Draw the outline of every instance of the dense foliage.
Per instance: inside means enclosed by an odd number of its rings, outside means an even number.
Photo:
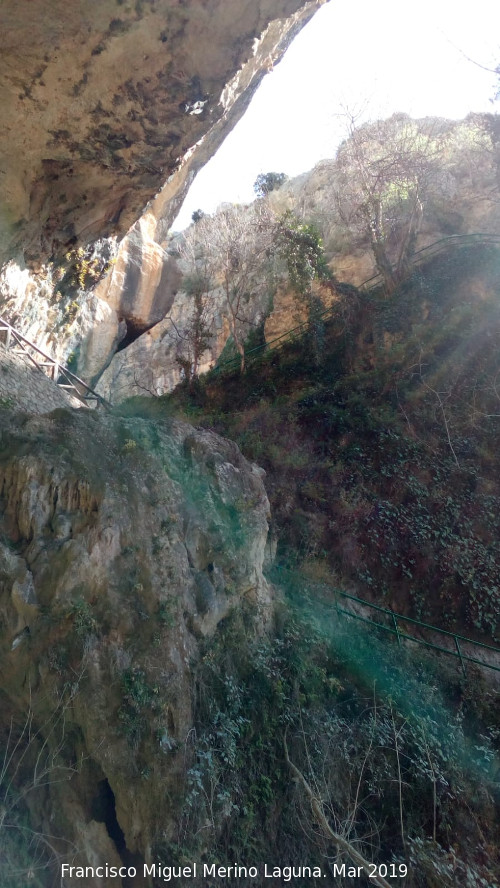
[[[332,274],[325,260],[321,235],[314,225],[301,222],[288,210],[278,222],[275,235],[275,244],[285,262],[289,281],[292,287],[300,296],[305,297],[309,294],[312,282],[315,278],[321,280],[331,280]]]
[[[335,610],[335,586],[435,624],[498,643],[500,553],[497,431],[498,321],[499,249],[481,245],[448,251],[422,265],[390,300],[337,285],[338,299],[324,319],[325,334],[319,362],[310,336],[298,336],[277,350],[257,349],[244,374],[223,368],[201,379],[194,391],[185,386],[157,402],[132,402],[122,409],[153,416],[176,411],[237,441],[246,456],[265,467],[278,553],[272,578],[282,588],[286,602],[269,637],[255,642],[250,614],[234,613],[207,646],[195,672],[196,727],[186,751],[183,819],[174,842],[158,845],[158,852],[183,862],[193,859],[286,864],[320,865],[325,875],[340,885],[366,885],[362,878],[337,877],[333,867],[344,859],[314,819],[308,798],[286,764],[284,738],[292,761],[313,789],[332,828],[372,861],[408,864],[407,887],[465,886],[484,888],[497,884],[500,874],[495,832],[498,828],[498,694],[486,675],[471,665],[462,677],[452,659],[391,644],[389,637]]]
[[[285,737],[293,763],[306,775],[336,830],[374,862],[409,864],[408,886],[455,886],[459,876],[462,884],[486,887],[492,883],[498,868],[494,846],[482,830],[488,819],[494,785],[495,757],[490,734],[481,737],[480,717],[471,701],[482,684],[460,683],[450,671],[439,692],[431,661],[417,663],[409,656],[402,657],[349,622],[340,624],[334,612],[304,598],[304,586],[294,590],[293,578],[287,592],[294,605],[281,611],[275,633],[270,639],[253,640],[250,615],[235,614],[225,622],[215,639],[207,643],[195,677],[197,700],[196,729],[187,748],[184,813],[175,843],[158,847],[158,855],[184,863],[195,858],[230,865],[235,861],[262,867],[270,860],[282,868],[293,863],[321,867],[324,876],[307,883],[321,886],[343,859],[314,822],[307,798],[293,780],[282,751]],[[464,702],[455,710],[445,703],[442,692],[452,690]],[[368,878],[353,879],[335,877],[335,884],[368,886]],[[473,786],[479,779],[482,789],[476,795]]]
[[[237,442],[245,454],[266,469],[280,556],[344,583],[355,581],[357,590],[419,618],[470,633],[479,630],[497,640],[500,591],[498,456],[496,445],[498,399],[494,383],[498,369],[498,342],[494,334],[498,311],[496,298],[482,299],[481,312],[476,312],[469,281],[475,274],[494,295],[500,273],[497,249],[479,246],[450,252],[416,273],[411,281],[389,302],[347,291],[335,306],[325,327],[324,348],[320,365],[307,336],[259,358],[243,377],[226,378],[220,387],[217,375],[208,378],[188,410]],[[181,391],[170,400],[184,400]]]

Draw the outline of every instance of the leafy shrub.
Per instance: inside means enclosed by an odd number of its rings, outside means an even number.
[[[159,711],[159,686],[150,684],[144,671],[136,666],[124,671],[121,679],[123,694],[123,701],[119,713],[119,719],[122,731],[132,747],[137,748],[145,733],[150,732],[151,714]]]
[[[96,632],[98,627],[91,605],[82,597],[78,597],[72,604],[69,609],[69,614],[73,621],[74,630],[79,639],[85,639],[90,635]]]
[[[259,174],[253,185],[254,191],[257,197],[262,198],[282,186],[288,177],[283,173],[270,172],[263,174]]]
[[[491,741],[472,725],[472,736],[466,736],[463,712],[446,707],[432,663],[413,660],[410,654],[394,653],[361,627],[353,634],[351,622],[339,623],[313,596],[309,600],[300,578],[287,589],[296,602],[295,609],[280,613],[280,630],[270,639],[251,640],[244,618],[235,614],[206,646],[196,674],[197,701],[196,730],[189,753],[186,777],[184,816],[180,839],[185,854],[200,854],[201,833],[204,851],[221,862],[250,857],[304,865],[322,855],[326,873],[333,850],[312,826],[309,802],[295,789],[284,759],[283,740],[286,732],[291,757],[315,789],[335,827],[373,860],[406,860],[408,847],[425,859],[430,873],[440,873],[438,861],[453,846],[459,868],[475,867],[476,842],[484,843],[480,836],[488,808],[487,793],[480,799],[475,792],[477,781],[488,787],[497,767]],[[493,878],[496,856],[489,850],[477,872]],[[468,809],[471,813],[469,834],[461,833],[458,823]],[[437,858],[422,851],[431,838]]]

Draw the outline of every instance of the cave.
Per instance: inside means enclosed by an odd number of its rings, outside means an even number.
[[[96,821],[103,823],[106,827],[108,834],[115,844],[118,851],[122,858],[127,850],[126,846],[125,837],[117,819],[116,812],[115,797],[112,788],[106,778],[98,782],[97,792],[91,804],[91,818]]]
[[[137,321],[132,318],[121,318],[120,321],[125,321],[126,327],[126,331],[125,335],[118,345],[117,348],[117,352],[122,351],[130,345],[151,327],[151,325],[146,325]]]
[[[108,835],[114,843],[120,857],[126,867],[135,867],[138,873],[142,873],[144,859],[141,855],[132,853],[127,847],[124,833],[117,819],[116,810],[115,795],[106,777],[97,784],[97,791],[92,801],[90,814],[92,819],[105,825]],[[132,888],[139,883],[135,880],[124,876],[122,883],[124,888]]]

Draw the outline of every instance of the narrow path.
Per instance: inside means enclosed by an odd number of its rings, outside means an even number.
[[[96,406],[111,407],[111,403],[107,401],[74,373],[28,339],[0,315],[0,336],[4,335],[4,346],[32,365],[61,388],[77,398],[88,409],[93,401]]]

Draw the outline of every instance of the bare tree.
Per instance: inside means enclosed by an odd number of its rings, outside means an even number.
[[[67,741],[67,717],[75,697],[78,693],[85,669],[84,664],[74,681],[65,686],[59,699],[38,728],[35,724],[35,715],[30,694],[30,703],[24,720],[18,725],[12,716],[2,744],[0,760],[0,884],[29,884],[39,888],[47,884],[46,873],[55,870],[66,854],[61,852],[61,847],[67,845],[67,853],[73,855],[77,849],[70,843],[60,838],[32,828],[27,817],[28,801],[37,794],[59,783],[65,783],[82,769],[84,759],[82,755],[79,760],[68,762],[65,752]]]
[[[348,137],[339,149],[337,157],[337,179],[334,198],[340,217],[347,227],[369,239],[377,268],[383,279],[388,296],[406,276],[410,267],[422,221],[426,201],[432,189],[438,190],[442,183],[440,160],[444,145],[438,120],[413,121],[407,115],[397,114],[386,120],[357,127],[355,118],[346,112]]]
[[[202,278],[197,275],[184,277],[183,286],[187,294],[192,297],[191,312],[182,325],[169,316],[177,343],[176,363],[183,373],[186,380],[191,388],[198,375],[201,361],[204,354],[210,346],[212,337],[212,327],[213,315],[211,318],[209,292]]]
[[[244,341],[251,323],[251,315],[254,310],[256,297],[262,297],[269,289],[269,277],[266,271],[266,264],[271,257],[274,227],[273,219],[266,201],[259,201],[247,208],[232,206],[222,209],[214,216],[203,216],[187,233],[179,251],[187,271],[187,280],[196,281],[195,296],[194,326],[184,334],[188,337],[193,355],[192,372],[197,372],[197,365],[194,359],[206,341],[208,333],[206,314],[207,303],[218,289],[222,294],[230,330],[240,361],[241,371],[245,370],[245,350]]]

